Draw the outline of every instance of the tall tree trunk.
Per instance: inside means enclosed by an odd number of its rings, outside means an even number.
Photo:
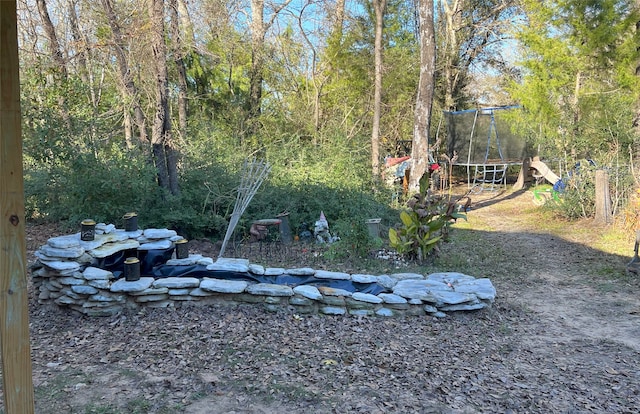
[[[250,92],[248,110],[249,119],[253,121],[260,115],[261,111],[262,88],[263,76],[263,52],[266,29],[264,22],[264,0],[251,0],[251,22],[250,26],[251,32],[251,57],[250,80]]]
[[[88,75],[87,62],[89,50],[86,40],[82,34],[79,26],[75,0],[68,0],[68,13],[69,23],[73,40],[77,46],[77,50],[78,72],[83,84],[90,85],[90,81]],[[95,98],[92,92],[91,102],[95,105]]]
[[[384,17],[387,0],[373,0],[376,21],[375,26],[374,57],[375,62],[374,75],[374,92],[373,115],[371,142],[371,157],[372,175],[374,179],[380,175],[379,158],[380,126],[382,91],[383,61],[383,39]]]
[[[195,43],[195,39],[192,20],[189,15],[187,6],[185,0],[178,0],[177,6],[179,19],[180,19],[180,24],[183,34],[183,44],[187,44],[192,45]]]
[[[99,117],[98,110],[99,98],[100,94],[96,92],[96,86],[94,82],[93,72],[88,67],[88,62],[91,57],[91,49],[87,37],[82,31],[80,27],[76,10],[77,0],[68,0],[68,13],[69,23],[71,30],[72,37],[77,49],[76,55],[77,63],[77,71],[82,81],[89,90],[89,99],[94,118]],[[131,129],[125,131],[126,144],[131,147]],[[97,131],[97,127],[94,122],[91,127],[92,134],[92,138],[96,139],[98,135]]]
[[[428,154],[429,146],[428,142],[431,114],[435,85],[435,72],[436,54],[434,20],[434,8],[432,0],[419,0],[420,62],[420,76],[416,102],[414,128],[409,185],[409,190],[413,192],[419,190],[419,181],[427,170],[429,163]]]
[[[457,33],[462,24],[462,14],[463,12],[460,0],[448,0],[442,2],[443,17],[446,23],[444,36],[445,42],[443,55],[447,61],[443,68],[444,93],[443,100],[445,110],[452,111],[457,109],[456,96],[457,86],[460,74],[460,69],[458,63],[459,59],[460,47]]]
[[[251,64],[249,76],[250,80],[250,92],[248,106],[248,119],[249,123],[248,136],[256,132],[256,122],[261,114],[261,108],[263,89],[263,85],[264,73],[263,75],[265,53],[264,48],[265,36],[268,29],[273,23],[278,15],[292,0],[286,0],[278,5],[273,5],[273,10],[270,18],[268,22],[264,22],[264,0],[251,0],[251,20],[250,24],[251,38]]]
[[[148,145],[149,141],[147,132],[146,119],[141,107],[137,88],[133,80],[133,76],[130,70],[127,58],[125,52],[125,46],[122,31],[116,17],[112,4],[112,0],[102,0],[103,7],[105,11],[111,30],[113,39],[113,48],[118,66],[120,78],[120,87],[125,103],[124,111],[125,113],[125,136],[128,137],[127,145],[132,145],[131,139],[132,133],[126,131],[127,124],[131,125],[129,112],[130,110],[129,104],[133,108],[134,118],[138,131],[139,143],[143,149]]]
[[[55,28],[50,18],[45,0],[36,0],[38,10],[49,45],[49,49],[51,54],[52,60],[54,62],[55,68],[59,75],[61,80],[66,81],[67,79],[67,71],[65,59],[64,59],[56,33]]]
[[[633,155],[635,156],[636,160],[640,159],[640,102],[636,102],[636,111],[635,116],[632,122],[632,126],[636,134],[636,138],[634,141]],[[640,77],[640,60],[637,60],[635,68],[635,73],[636,77]],[[640,32],[640,19],[635,25],[636,34]],[[637,10],[640,10],[640,0],[635,0],[635,5]],[[640,51],[640,44],[635,48]]]
[[[186,139],[187,129],[188,110],[187,91],[187,82],[186,69],[184,61],[185,49],[179,23],[179,12],[177,0],[170,0],[171,24],[171,29],[173,41],[173,48],[174,62],[177,68],[178,80],[178,134],[180,139]]]
[[[53,61],[56,74],[55,79],[65,85],[68,78],[68,73],[65,59],[62,52],[54,26],[50,18],[45,0],[36,0],[38,10],[49,45],[49,50]],[[71,118],[69,114],[68,105],[64,94],[58,94],[58,108],[60,115],[70,132],[72,128]]]
[[[156,77],[155,94],[156,99],[154,121],[152,127],[151,141],[153,154],[158,176],[158,184],[173,194],[178,194],[177,169],[177,164],[171,137],[171,123],[168,100],[168,84],[167,51],[165,41],[164,18],[164,0],[149,0],[149,14],[151,21],[151,44]]]

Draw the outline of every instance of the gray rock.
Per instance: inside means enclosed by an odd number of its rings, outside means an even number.
[[[58,290],[63,288],[63,286],[62,284],[58,282],[57,278],[51,278],[45,283],[46,287],[50,290]]]
[[[94,240],[86,241],[80,240],[80,244],[86,251],[95,250],[108,243],[116,243],[124,241],[128,239],[128,238],[125,234],[115,232],[117,233],[101,234],[96,234]]]
[[[111,282],[107,280],[91,280],[87,282],[89,286],[90,286],[94,287],[98,289],[109,290]]]
[[[375,311],[375,313],[377,316],[386,317],[391,317],[395,316],[395,314],[393,310],[388,308],[384,308],[384,307]]]
[[[377,296],[370,294],[360,292],[356,292],[351,295],[352,299],[360,301],[369,303],[378,304],[383,302],[383,299]]]
[[[40,278],[46,278],[52,276],[52,274],[44,267],[40,267],[39,269],[32,271],[31,275],[33,279]],[[55,272],[53,275],[55,276]]]
[[[72,277],[83,280],[85,283],[86,281],[86,280],[83,275],[83,273],[79,271],[75,271],[71,276]]]
[[[79,257],[83,255],[85,251],[81,246],[75,246],[64,248],[56,248],[49,245],[43,245],[39,251],[46,256],[51,257],[59,258],[74,259]]]
[[[438,309],[446,312],[449,311],[470,311],[482,309],[488,306],[486,302],[477,302],[479,303],[467,304],[462,304],[442,306]]]
[[[200,260],[204,257],[203,256],[198,254],[193,254],[195,255],[189,255],[189,257],[182,259],[171,259],[167,260],[166,265],[171,266],[192,266],[197,264],[199,260]]]
[[[168,294],[156,294],[154,295],[146,295],[136,296],[135,299],[136,302],[141,303],[154,302],[167,300],[169,296]]]
[[[437,290],[448,289],[447,285],[443,284],[444,283],[428,280],[423,280],[408,279],[399,281],[394,287],[392,292],[395,294],[410,299],[420,299],[429,302],[436,302],[431,293],[433,290]]]
[[[115,278],[112,272],[102,269],[94,267],[87,267],[82,274],[86,280],[109,280]]]
[[[348,310],[355,309],[372,309],[372,310],[376,308],[376,304],[375,304],[368,302],[356,300],[351,297],[346,297],[345,300],[345,304]]]
[[[112,284],[110,288],[111,292],[127,292],[125,293],[134,292],[139,292],[144,290],[148,288],[152,285],[155,280],[153,277],[142,277],[137,281],[127,281],[124,279],[120,279]]]
[[[496,294],[496,290],[491,281],[487,278],[481,278],[472,280],[461,282],[454,287],[457,292],[474,294],[478,299],[485,300],[492,302],[495,300]]]
[[[373,316],[374,314],[374,310],[370,309],[349,309],[348,312],[350,315],[357,316]]]
[[[337,307],[342,307],[346,306],[345,296],[323,296],[323,298],[319,301],[322,303],[326,305]]]
[[[322,299],[322,295],[319,290],[315,286],[307,285],[300,285],[293,288],[293,292],[300,295],[313,300],[318,300]]]
[[[377,277],[377,283],[384,287],[385,288],[390,290],[394,288],[398,281],[387,275],[381,275]]]
[[[72,276],[68,276],[70,277],[62,277],[57,279],[60,284],[69,286],[76,285],[82,285],[86,283],[83,279],[79,279]]]
[[[243,273],[247,273],[249,270],[249,261],[245,259],[223,258],[218,258],[215,263],[207,266],[207,270],[217,270],[238,272]]]
[[[394,304],[403,304],[407,303],[407,299],[404,298],[398,295],[386,293],[381,293],[377,296],[380,298],[385,302],[383,303]]]
[[[173,244],[170,240],[157,240],[141,244],[138,248],[138,250],[165,250],[170,248],[174,245]]]
[[[283,268],[266,268],[264,274],[266,276],[276,276],[281,275],[285,273],[285,269]]]
[[[116,231],[122,233],[131,239],[138,239],[143,235],[143,231],[144,230],[140,229],[133,231],[126,231],[123,229],[117,229]]]
[[[290,286],[265,283],[259,283],[257,284],[249,285],[246,290],[250,294],[254,295],[277,296],[293,296],[293,291]]]
[[[148,239],[169,239],[177,235],[177,232],[173,230],[163,229],[156,229],[150,228],[152,229],[147,229],[143,231],[143,235]]]
[[[267,304],[281,304],[282,298],[283,297],[267,296],[264,301]]]
[[[95,228],[97,232],[101,232],[102,234],[106,234],[114,232],[116,228],[114,224],[112,224],[98,223]]]
[[[303,267],[305,268],[295,268],[286,270],[286,273],[290,275],[297,276],[312,276],[317,272],[313,269],[308,267]]]
[[[199,287],[203,290],[212,292],[227,293],[241,293],[248,287],[248,282],[244,281],[229,280],[225,280],[209,278],[204,278],[200,283]]]
[[[345,308],[329,306],[319,307],[319,311],[324,314],[329,315],[342,315],[346,314],[346,310]]]
[[[42,263],[49,268],[55,270],[59,272],[64,271],[76,271],[80,269],[80,264],[76,262],[72,261],[48,261]]]
[[[343,289],[327,287],[325,286],[319,286],[318,289],[323,295],[330,296],[341,296],[350,297],[352,294],[352,292]]]
[[[352,276],[351,274],[351,279],[353,282],[360,283],[376,283],[378,279],[377,276],[365,274],[353,274]]]
[[[191,301],[198,301],[202,299],[200,297],[196,297],[189,295],[170,295],[170,299],[176,301],[188,302]]]
[[[439,273],[434,273],[427,276],[427,279],[441,282],[447,284],[452,284],[454,285],[462,282],[466,282],[470,281],[475,280],[475,278],[461,273],[455,272],[441,272]]]
[[[194,288],[199,287],[200,283],[200,279],[193,277],[167,277],[169,278],[156,279],[152,285],[153,287],[158,288],[164,287],[172,289],[189,288]]]
[[[165,287],[153,287],[153,283],[152,286],[139,292],[134,292],[128,293],[133,296],[151,295],[155,295],[164,294],[169,292],[169,288]]]
[[[76,293],[70,288],[65,288],[60,292],[67,296],[75,300],[81,301],[85,300],[87,295],[84,295]]]
[[[55,303],[59,305],[81,305],[82,301],[81,300],[77,300],[65,295],[63,295],[54,300]]]
[[[424,279],[424,276],[420,274],[414,273],[396,273],[389,275],[393,278],[399,281],[408,280],[415,280],[415,279],[419,280]]]
[[[54,257],[50,257],[42,253],[43,252],[39,249],[34,252],[35,257],[39,259],[42,262],[50,262],[61,261],[61,258]]]
[[[76,293],[78,294],[85,295],[92,295],[98,293],[98,289],[95,288],[87,285],[73,285],[75,286],[71,286],[71,290]]]
[[[463,293],[451,291],[432,291],[431,294],[435,301],[436,306],[441,310],[443,305],[455,305],[465,303],[467,302],[472,303],[477,303],[477,297],[473,294],[467,293]]]
[[[265,269],[263,266],[255,264],[250,264],[249,267],[249,272],[258,275],[264,275],[265,273]]]
[[[188,296],[190,293],[190,289],[186,288],[181,288],[183,289],[169,289],[168,292],[170,296]]]
[[[196,262],[198,263],[196,264],[206,266],[211,265],[214,263],[213,259],[208,257],[204,257]]]
[[[301,306],[310,306],[314,303],[313,302],[312,300],[306,297],[302,297],[294,296],[289,299],[289,303],[290,305]]]
[[[92,250],[87,249],[90,255],[96,258],[104,258],[112,255],[118,252],[126,250],[136,249],[139,247],[139,243],[135,240],[127,240],[111,243],[107,243],[100,246]]]
[[[115,295],[108,292],[103,292],[93,295],[89,298],[90,301],[97,302],[111,303],[114,302],[124,302],[126,299],[124,295]]]
[[[54,248],[66,249],[67,248],[80,247],[80,232],[75,234],[59,236],[48,239],[47,244]]]
[[[316,278],[322,279],[345,280],[350,280],[350,274],[341,272],[336,272],[321,270],[316,270],[315,275]]]
[[[199,287],[194,289],[192,289],[189,294],[195,297],[208,297],[213,295],[214,293],[210,291],[207,291]]]
[[[70,269],[66,270],[62,270],[58,271],[60,277],[76,277],[73,275],[76,275],[80,269]]]
[[[95,258],[90,255],[85,251],[86,252],[79,257],[74,260],[82,265],[88,265],[92,264],[97,261],[96,260]]]
[[[431,305],[425,305],[423,309],[424,309],[425,312],[430,313],[434,313],[438,312],[438,310],[435,306]]]

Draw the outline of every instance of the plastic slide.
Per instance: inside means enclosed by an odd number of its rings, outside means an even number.
[[[530,163],[530,167],[538,171],[540,175],[550,183],[555,186],[557,182],[561,180],[559,176],[558,176],[553,172],[551,170],[545,163],[539,160],[536,156]]]

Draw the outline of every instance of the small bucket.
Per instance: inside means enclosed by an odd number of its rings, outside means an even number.
[[[175,242],[175,246],[176,256],[177,259],[183,259],[188,258],[189,254],[188,247],[188,241],[185,239],[180,239]]]
[[[281,241],[285,244],[291,244],[293,240],[290,227],[289,218],[288,219],[289,213],[285,212],[277,215],[281,222],[279,226],[279,230]]]
[[[136,281],[140,279],[140,262],[138,258],[134,257],[130,257],[125,259],[124,266],[124,275],[126,281]]]
[[[381,218],[373,218],[375,219],[370,219],[366,220],[366,223],[369,235],[373,238],[380,238],[380,234],[381,232],[380,228]]]
[[[91,219],[86,219],[81,222],[81,230],[80,237],[82,241],[91,241],[95,239],[95,232],[96,222]]]
[[[126,213],[123,217],[125,224],[125,231],[129,232],[133,232],[138,230],[137,217],[137,213],[133,212],[129,212],[131,213]]]

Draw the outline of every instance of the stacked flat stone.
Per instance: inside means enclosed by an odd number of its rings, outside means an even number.
[[[89,316],[108,316],[116,314],[127,308],[154,307],[165,308],[192,305],[216,305],[246,303],[261,304],[266,310],[275,311],[286,309],[295,313],[320,313],[328,315],[391,316],[403,314],[446,316],[445,312],[478,310],[490,306],[495,299],[496,291],[489,278],[476,278],[456,272],[436,273],[425,276],[417,273],[400,273],[385,275],[352,274],[307,268],[266,268],[243,259],[221,258],[217,260],[193,254],[184,259],[170,259],[165,264],[171,266],[205,265],[213,277],[223,271],[262,276],[286,275],[362,283],[376,283],[386,290],[376,295],[308,284],[293,286],[206,277],[200,278],[186,276],[159,278],[144,276],[136,281],[127,281],[123,278],[116,279],[112,272],[95,267],[97,260],[123,250],[168,249],[180,238],[173,230],[151,229],[126,232],[109,225],[97,225],[96,240],[89,242],[81,241],[79,234],[52,238],[35,253],[38,259],[32,270],[33,282],[39,293],[39,303],[67,307]]]

